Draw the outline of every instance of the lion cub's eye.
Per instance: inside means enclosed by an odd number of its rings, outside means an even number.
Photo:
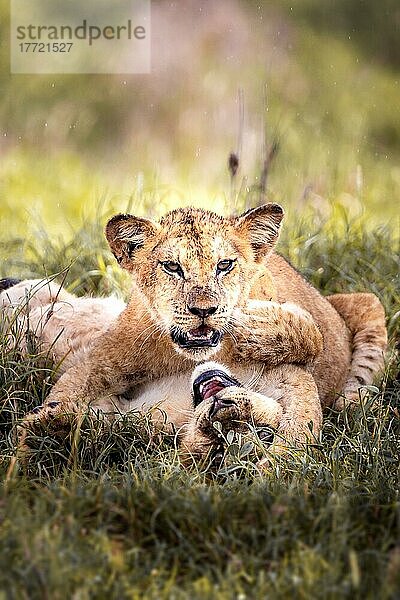
[[[235,262],[235,260],[229,259],[225,259],[220,261],[219,261],[217,265],[217,274],[222,273],[226,274],[227,273],[233,269]]]
[[[171,261],[162,261],[161,265],[165,272],[169,274],[170,275],[177,275],[182,278],[185,276],[181,267],[178,263]]]

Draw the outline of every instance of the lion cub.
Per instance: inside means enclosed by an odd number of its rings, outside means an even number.
[[[40,328],[40,340],[59,358],[70,348],[65,371],[55,385],[44,406],[25,419],[25,427],[32,426],[39,420],[64,419],[66,414],[80,412],[91,406],[112,414],[161,403],[170,421],[180,428],[183,444],[194,455],[203,455],[215,442],[215,419],[228,429],[244,429],[250,424],[259,430],[277,431],[280,437],[299,442],[319,433],[323,406],[343,403],[343,393],[354,401],[358,387],[371,382],[373,374],[382,367],[386,340],[384,313],[378,299],[372,294],[341,295],[324,298],[274,251],[284,211],[278,204],[268,204],[227,219],[206,210],[185,208],[170,212],[158,222],[129,215],[116,215],[106,225],[106,237],[119,264],[132,274],[133,292],[127,307],[112,308],[98,299],[76,299],[51,283],[36,307],[36,327]],[[4,298],[18,295],[18,284],[0,294],[3,304],[10,303]],[[214,363],[201,365],[212,357]],[[35,322],[31,311],[30,324]]]

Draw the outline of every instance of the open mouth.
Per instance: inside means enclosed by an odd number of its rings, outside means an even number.
[[[189,349],[193,349],[211,347],[215,347],[220,343],[222,336],[221,332],[206,325],[201,325],[198,327],[186,332],[174,328],[171,332],[171,339],[182,348]]]
[[[221,390],[227,387],[236,386],[241,387],[240,383],[225,372],[218,370],[211,370],[200,374],[193,383],[193,391],[195,408],[196,407],[205,400],[216,395]]]

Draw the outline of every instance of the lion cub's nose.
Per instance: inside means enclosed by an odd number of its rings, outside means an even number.
[[[218,306],[214,306],[206,308],[202,308],[195,306],[188,306],[188,308],[189,312],[203,319],[207,318],[209,316],[214,315],[218,308]]]

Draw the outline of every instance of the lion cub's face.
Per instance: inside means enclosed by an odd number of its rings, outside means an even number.
[[[224,334],[234,326],[233,310],[246,302],[253,282],[263,264],[265,258],[276,243],[283,211],[279,205],[267,204],[243,214],[239,217],[225,218],[201,209],[185,208],[170,212],[158,223],[129,215],[118,215],[110,220],[106,228],[106,235],[112,251],[121,265],[133,274],[135,282],[146,298],[151,312],[178,351],[196,360],[204,360],[219,349]]]

